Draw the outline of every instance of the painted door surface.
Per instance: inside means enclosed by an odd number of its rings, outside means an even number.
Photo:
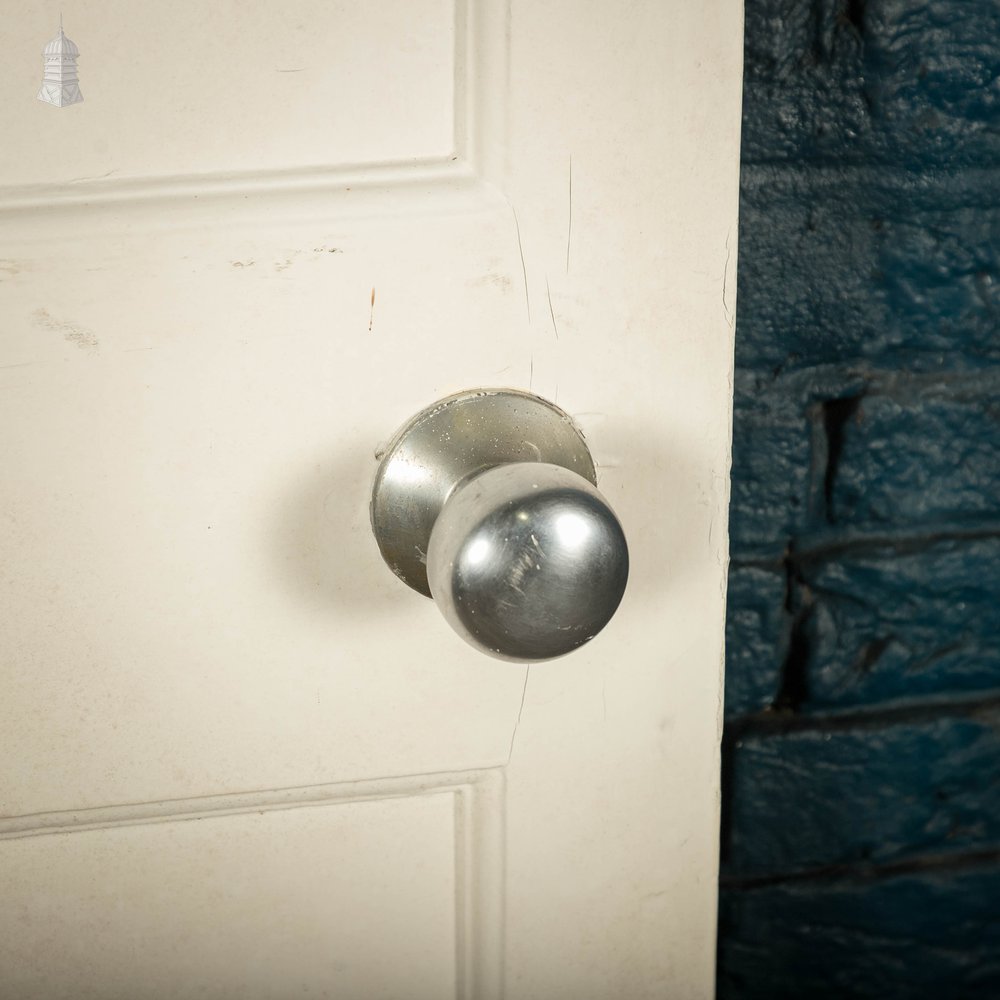
[[[134,3],[82,0],[62,5],[65,33],[78,47],[80,102],[62,108],[35,99],[56,14],[17,2],[0,22],[0,415],[0,997],[710,997],[713,984],[720,718],[740,107],[741,9],[737,0],[602,3],[441,0]],[[367,519],[376,452],[404,420],[439,397],[476,386],[514,386],[553,399],[579,422],[631,544],[631,580],[617,617],[594,641],[567,658],[529,667],[486,659],[453,635],[431,602],[410,591],[382,565]]]

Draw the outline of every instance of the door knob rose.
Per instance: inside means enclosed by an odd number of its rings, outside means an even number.
[[[565,655],[594,637],[613,616],[623,595],[628,575],[628,547],[618,518],[597,489],[595,466],[583,438],[567,414],[543,398],[512,390],[478,390],[447,397],[420,412],[399,431],[385,450],[376,473],[371,505],[372,528],[385,562],[406,584],[433,598],[451,627],[470,644],[493,657],[517,661],[539,661]]]

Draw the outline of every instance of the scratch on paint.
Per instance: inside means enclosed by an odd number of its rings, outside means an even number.
[[[559,338],[558,330],[551,297],[551,293],[549,285],[548,277],[546,277],[546,289],[551,319],[555,336],[558,341]]]
[[[570,254],[572,227],[572,155],[570,155],[569,162],[569,183],[568,187],[569,199],[566,256],[566,273],[569,274],[570,262]]]
[[[530,359],[529,366],[529,392],[532,391],[533,381],[533,354]]]
[[[521,236],[516,209],[511,205],[512,212],[515,224],[518,246],[522,267],[527,315],[529,326],[531,322],[530,307],[530,300],[529,295],[525,261]]]
[[[368,330],[368,332],[372,332],[375,300],[375,287],[373,286],[371,291],[370,304],[370,320]]]
[[[520,723],[525,701],[527,685],[530,673],[530,664],[525,667],[525,675],[520,704],[516,721],[511,736],[507,764],[509,764],[511,760],[513,752],[516,734]]]

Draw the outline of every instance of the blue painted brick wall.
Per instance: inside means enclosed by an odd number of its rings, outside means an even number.
[[[746,54],[729,599],[718,990],[723,1000],[795,997],[1000,997],[1000,2],[993,0],[746,0]]]

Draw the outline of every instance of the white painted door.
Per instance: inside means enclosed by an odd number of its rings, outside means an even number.
[[[0,996],[11,997],[709,997],[713,989],[718,780],[741,69],[739,0],[580,3],[476,0],[288,0],[280,4],[65,0],[64,31],[79,47],[80,103],[60,108],[35,100],[58,9],[15,3],[0,22],[0,672]],[[532,389],[570,411],[584,430],[632,547],[632,579],[616,619],[573,656],[528,668],[483,658],[452,633],[431,603],[408,590],[382,564],[367,522],[375,450],[405,419],[436,398],[478,385]]]

